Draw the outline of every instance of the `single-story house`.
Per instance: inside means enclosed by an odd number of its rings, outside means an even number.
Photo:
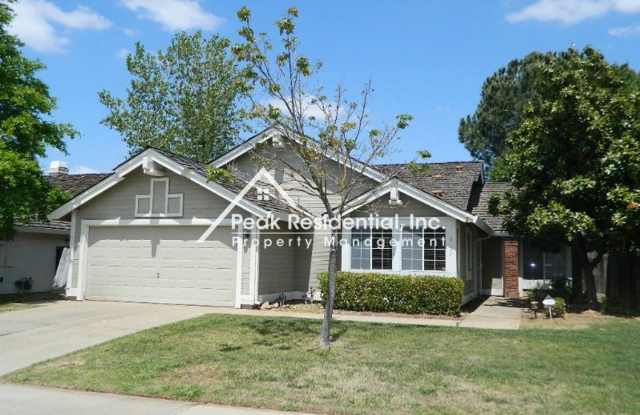
[[[0,294],[11,294],[17,292],[16,281],[30,278],[32,282],[31,292],[46,292],[52,289],[55,275],[63,249],[69,246],[70,223],[66,221],[55,221],[33,222],[26,224],[16,224],[13,236],[8,240],[0,240]],[[105,174],[69,174],[68,169],[60,164],[52,165],[46,178],[53,185],[66,192],[72,197],[92,186],[106,176]]]
[[[68,295],[84,299],[249,307],[281,297],[301,298],[317,289],[318,274],[327,270],[329,248],[323,230],[264,230],[234,222],[234,216],[256,220],[268,218],[285,224],[293,213],[316,219],[326,213],[318,199],[293,184],[294,173],[286,168],[293,153],[287,146],[300,144],[287,141],[276,127],[271,127],[245,141],[209,164],[202,164],[166,151],[148,148],[115,167],[113,172],[51,213],[50,220],[70,221],[71,266],[66,289]],[[481,162],[430,163],[427,172],[416,174],[406,165],[365,165],[352,161],[362,179],[362,191],[348,202],[344,217],[364,218],[364,226],[342,230],[338,265],[340,270],[397,274],[430,275],[463,279],[465,302],[483,293],[516,297],[526,288],[543,280],[571,274],[570,255],[564,250],[551,252],[503,232],[501,221],[488,213],[490,195],[507,190],[507,184],[486,181]],[[288,160],[281,169],[275,168],[267,173],[269,180],[252,180],[265,170],[255,161],[257,151],[279,160]],[[233,180],[207,180],[209,167],[229,169],[233,174]],[[412,218],[437,219],[438,227],[415,226],[408,221]],[[406,246],[392,243],[409,241],[421,237],[434,241],[422,246]],[[373,218],[398,217],[394,223],[378,226]],[[336,158],[328,161],[337,167],[341,162]],[[272,239],[286,240],[282,244]]]

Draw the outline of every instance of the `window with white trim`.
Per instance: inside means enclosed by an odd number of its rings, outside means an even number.
[[[391,270],[393,266],[392,229],[381,229],[363,228],[361,229],[353,229],[351,232],[351,269],[358,270]]]
[[[445,228],[429,229],[431,228],[423,229],[422,228],[414,229],[406,226],[402,228],[401,247],[402,271],[445,271],[446,267],[446,232]]]
[[[143,195],[136,195],[135,204],[135,217],[181,217],[183,214],[183,195],[180,193],[170,194],[169,189],[170,185],[168,176],[161,178],[154,178],[150,179],[150,189],[149,194]]]

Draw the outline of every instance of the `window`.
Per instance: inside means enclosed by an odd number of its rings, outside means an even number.
[[[354,229],[352,233],[351,262],[351,268],[354,269],[366,270],[370,269],[371,263],[371,258],[370,229]]]
[[[533,280],[542,279],[562,279],[566,277],[566,267],[567,261],[564,248],[556,251],[545,250],[540,246],[530,242],[525,241],[523,245],[523,258],[524,278]]]
[[[402,270],[409,271],[444,271],[446,268],[446,232],[444,228],[432,229],[412,229],[408,227],[402,228]]]
[[[389,229],[378,229],[372,231],[372,269],[377,270],[388,270],[392,269],[393,250],[392,243],[392,231]]]
[[[150,193],[146,195],[136,195],[135,204],[135,215],[139,217],[180,217],[183,213],[183,194],[169,194],[169,178],[155,178],[150,180]]]
[[[391,270],[393,257],[392,234],[392,230],[388,229],[375,229],[363,228],[361,229],[353,229],[351,233],[351,268],[358,270]]]

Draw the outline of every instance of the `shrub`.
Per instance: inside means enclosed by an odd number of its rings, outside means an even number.
[[[555,300],[555,304],[553,307],[553,312],[554,316],[560,317],[564,317],[564,316],[566,312],[566,304],[565,300],[561,297],[555,297],[554,300]]]
[[[336,283],[335,308],[339,309],[357,311],[386,312],[395,312],[411,314],[425,313],[443,315],[455,315],[459,313],[464,292],[464,283],[461,279],[457,278],[426,276],[403,276],[372,273],[361,273],[337,272]],[[328,286],[328,279],[327,274],[323,272],[320,276],[320,288],[323,298],[327,298]]]

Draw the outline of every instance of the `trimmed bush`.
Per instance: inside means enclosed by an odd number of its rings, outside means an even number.
[[[412,314],[426,313],[440,315],[455,315],[459,313],[461,307],[464,291],[464,283],[460,278],[425,276],[405,276],[371,273],[361,273],[337,272],[336,283],[335,308],[344,310],[382,312],[394,312]],[[327,299],[328,285],[327,273],[321,273],[319,280],[322,297]]]

